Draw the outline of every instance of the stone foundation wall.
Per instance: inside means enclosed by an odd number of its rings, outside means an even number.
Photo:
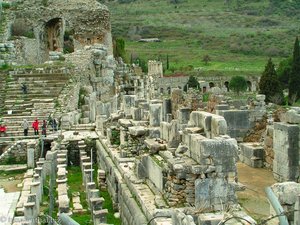
[[[17,141],[19,142],[17,142],[6,150],[0,157],[0,164],[9,164],[22,163],[26,164],[27,160],[27,142]]]
[[[270,126],[267,126],[264,139],[264,143],[265,159],[265,167],[268,168],[273,168],[274,153],[273,146],[273,139],[274,127],[272,125],[268,125]]]
[[[117,208],[119,203],[119,208],[122,209],[120,213],[121,213],[122,224],[127,225],[135,225],[146,224],[146,218],[136,201],[135,198],[125,183],[117,167],[114,163],[110,157],[111,157],[106,150],[107,146],[99,141],[96,141],[97,154],[98,160],[98,167],[106,171],[107,171],[106,181],[108,190],[110,194],[115,208]]]

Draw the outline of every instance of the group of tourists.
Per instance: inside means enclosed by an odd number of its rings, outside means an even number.
[[[46,136],[47,134],[47,128],[49,124],[52,128],[52,131],[57,131],[57,122],[55,118],[49,117],[49,119],[48,124],[46,120],[44,120],[42,121],[41,130],[43,136]],[[31,125],[34,131],[34,135],[39,135],[40,122],[39,122],[37,118],[36,118]],[[24,132],[24,136],[28,136],[29,124],[29,123],[25,118],[22,123],[22,125]]]
[[[47,136],[47,127],[51,126],[53,132],[58,130],[58,124],[56,119],[49,116],[48,121],[44,120],[42,121],[41,125],[37,118],[32,122],[31,127],[32,129],[33,127],[34,135],[39,135],[39,131],[41,127],[41,133],[43,136]],[[23,122],[21,123],[22,129],[23,127],[24,136],[28,136],[29,129],[30,127],[30,123],[26,120],[28,119],[23,119]],[[0,121],[0,137],[7,136],[6,130],[7,132],[7,126],[3,123],[5,122]]]

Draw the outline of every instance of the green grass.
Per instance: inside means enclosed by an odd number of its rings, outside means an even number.
[[[127,59],[138,57],[145,60],[152,59],[161,59],[166,65],[166,55],[169,55],[171,72],[176,71],[186,71],[189,65],[200,70],[203,74],[220,73],[226,75],[232,72],[246,74],[260,75],[269,57],[274,58],[274,62],[278,63],[281,59],[291,54],[295,37],[298,33],[299,22],[298,13],[290,14],[289,10],[295,11],[294,5],[288,3],[280,5],[276,8],[271,8],[268,0],[254,1],[242,1],[240,6],[234,1],[228,6],[224,4],[224,0],[209,1],[205,0],[186,0],[176,6],[165,0],[138,0],[128,4],[120,4],[116,1],[110,1],[106,3],[111,11],[112,15],[112,31],[114,37],[123,37],[126,41]],[[155,37],[160,38],[163,42],[153,43],[141,43],[136,41],[142,38],[148,38]],[[201,61],[205,54],[211,56],[212,62],[207,66]]]
[[[112,201],[110,196],[108,192],[109,191],[101,191],[100,194],[104,199],[105,200],[103,204],[103,208],[108,209],[107,222],[108,224],[121,225],[121,220],[117,218],[114,217],[114,212],[115,214],[113,207]]]
[[[78,166],[72,166],[67,168],[68,174],[68,180],[67,182],[69,187],[68,194],[68,195],[70,199],[71,206],[71,208],[73,204],[72,201],[72,193],[75,192],[79,192],[80,194],[80,202],[84,209],[88,209],[88,204],[86,201],[86,194],[84,186],[82,184],[82,175],[81,168]],[[92,224],[91,219],[91,214],[89,210],[85,211],[87,212],[81,213],[76,213],[72,214],[71,218],[72,218],[77,222],[80,224]]]
[[[87,209],[88,207],[86,200],[86,195],[84,187],[82,185],[82,177],[81,168],[77,166],[72,166],[74,167],[69,167],[67,168],[68,172],[68,185],[69,187],[68,194],[71,200],[72,198],[71,192],[79,192],[80,194],[80,200],[82,205],[84,209]],[[108,211],[107,220],[108,224],[120,225],[121,223],[120,219],[116,219],[114,216],[114,212],[111,198],[108,192],[106,191],[100,191],[100,194],[105,200],[103,204],[103,209],[108,209]],[[90,224],[89,221],[91,220],[91,216],[90,211],[87,211],[87,212],[79,214],[80,213],[73,214],[71,217],[80,224]],[[93,178],[96,184],[97,170],[97,166],[93,166],[94,170]]]

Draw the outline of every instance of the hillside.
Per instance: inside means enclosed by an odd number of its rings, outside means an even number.
[[[181,2],[174,5],[175,0],[137,0],[130,3],[120,3],[116,1],[109,1],[105,3],[110,9],[112,16],[112,29],[114,37],[120,37],[126,39],[126,48],[129,59],[137,57],[144,59],[160,59],[166,64],[167,55],[169,56],[170,70],[189,70],[195,68],[203,74],[247,74],[260,75],[268,58],[272,57],[275,63],[291,54],[295,37],[299,34],[299,0],[246,0],[176,0]],[[141,38],[154,38],[159,38],[163,42],[149,43],[136,42]],[[209,55],[212,60],[207,66],[202,60],[205,55]]]

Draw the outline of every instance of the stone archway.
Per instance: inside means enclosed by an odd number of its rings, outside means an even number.
[[[213,82],[209,82],[209,87],[211,88],[215,87],[215,84]]]
[[[224,85],[227,90],[228,93],[229,91],[229,83],[230,82],[226,81],[225,80]]]
[[[54,18],[50,20],[45,24],[45,31],[47,47],[48,51],[62,51],[63,47],[63,36],[64,38],[63,29],[63,22],[62,18]]]
[[[252,91],[252,85],[251,81],[247,81],[247,89],[248,91]]]

